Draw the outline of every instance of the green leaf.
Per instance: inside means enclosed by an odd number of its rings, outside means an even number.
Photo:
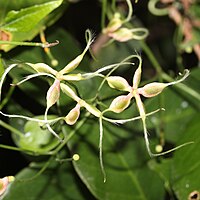
[[[6,31],[13,32],[25,32],[29,31],[35,27],[40,21],[52,11],[56,8],[60,6],[62,2],[62,0],[56,0],[58,1],[53,1],[46,3],[29,7],[27,8],[22,9],[19,11],[10,11],[7,15],[5,19],[5,24],[1,26],[1,29]]]
[[[178,199],[182,200],[183,199],[187,199],[191,192],[196,191],[200,191],[200,169],[199,171],[200,163],[199,157],[200,147],[200,141],[199,132],[200,128],[199,119],[200,115],[198,113],[195,118],[188,125],[188,127],[184,132],[180,141],[179,140],[179,144],[182,144],[186,142],[194,141],[194,143],[189,145],[182,148],[178,151],[175,152],[172,165],[172,169],[171,174],[173,189],[178,198]]]
[[[170,158],[166,159],[160,159],[159,162],[155,160],[148,161],[150,162],[148,163],[149,167],[154,171],[157,172],[160,177],[164,182],[164,185],[166,190],[169,194],[169,195],[173,196],[173,194],[171,186],[171,169],[172,159]]]
[[[55,70],[60,70],[69,62],[77,56],[81,51],[75,40],[69,33],[62,29],[57,27],[52,28],[54,29],[50,28],[46,33],[48,41],[54,41],[59,39],[60,44],[52,48],[51,49],[52,54],[58,61],[58,65]],[[18,65],[22,67],[17,68],[10,72],[10,76],[17,82],[21,80],[26,76],[32,74],[33,71],[28,70],[31,68],[24,67],[23,62],[37,63],[41,63],[39,62],[46,63],[52,67],[51,62],[42,48],[34,47],[30,48],[27,52],[27,49],[23,47],[19,47],[14,49],[10,52],[4,55],[7,61],[7,66],[10,62],[10,56],[15,60],[24,61]],[[39,78],[35,78],[18,86],[25,94],[38,103],[46,107],[46,98],[45,96],[48,89],[48,81],[53,79],[49,78],[43,77],[43,79]],[[65,105],[66,101],[61,98],[61,105]],[[84,61],[82,66],[88,66],[88,62]],[[91,80],[90,83],[91,85]]]
[[[157,128],[160,126],[162,126],[163,131],[165,139],[170,142],[174,142],[178,141],[182,134],[182,133],[188,125],[188,124],[193,118],[196,112],[196,111],[187,100],[186,100],[180,96],[175,92],[169,88],[165,89],[161,95],[157,97],[150,99],[146,102],[145,101],[146,109],[149,110],[154,110],[157,108],[161,107],[159,102],[162,102],[162,106],[165,110],[166,111],[161,111],[155,115],[149,116],[147,120],[149,129],[153,128]]]
[[[164,191],[162,182],[158,176],[147,167],[146,163],[149,158],[145,149],[143,137],[138,139],[135,132],[125,130],[120,127],[105,123],[103,143],[103,158],[105,166],[105,170],[107,175],[107,180],[104,184],[102,173],[100,169],[98,144],[99,140],[99,130],[97,120],[87,120],[81,128],[78,129],[73,137],[68,144],[71,151],[76,152],[80,155],[80,160],[74,163],[74,166],[79,176],[94,196],[100,200],[112,200],[116,199],[137,200],[152,200],[158,198],[163,200]],[[70,134],[70,130],[64,127],[63,131]],[[75,131],[75,128],[71,129]]]
[[[55,169],[49,169],[38,177],[31,180],[26,180],[34,176],[39,170],[28,167],[30,168],[24,168],[21,172],[17,174],[16,179],[10,186],[8,192],[2,200],[29,200],[27,199],[34,200],[84,200],[93,199],[93,198],[80,181],[76,176],[74,172],[70,166],[65,163],[65,164],[59,166]]]
[[[17,136],[13,135],[13,138],[15,142],[17,145],[18,146],[23,149],[29,151],[36,153],[44,153],[49,151],[56,147],[59,143],[59,140],[52,135],[45,127],[40,127],[40,124],[37,122],[29,121],[25,123],[24,122],[24,121],[20,119],[16,119],[15,122],[12,122],[12,126],[16,128],[17,129],[19,122],[23,128],[21,128],[20,128],[22,132],[23,136]],[[53,119],[57,116],[53,116],[52,115],[48,116],[48,119]],[[36,117],[33,118],[43,119],[45,117],[43,116],[38,116]],[[22,121],[24,124],[22,126]],[[57,126],[57,131],[59,130]]]
[[[41,4],[47,2],[49,2],[49,0],[33,0],[35,1],[29,0],[21,0],[15,1],[11,0],[8,0],[4,1],[0,1],[0,24],[4,24],[3,23],[5,19],[5,17],[9,11],[14,10],[21,10],[19,9],[24,8],[36,5],[37,4]]]
[[[33,8],[34,11],[34,6],[38,6],[41,7],[41,11],[42,13],[46,12],[46,15],[42,18],[38,16],[33,21],[35,26],[29,25],[32,24],[32,19],[28,23],[29,18],[34,17],[35,13],[33,12],[33,15],[27,13],[27,16],[21,16],[22,19],[18,22],[18,20],[14,20],[11,24],[13,26],[18,29],[23,31],[19,31],[10,32],[6,31],[6,32],[2,30],[2,34],[6,34],[6,37],[7,35],[9,41],[19,41],[17,42],[28,40],[32,40],[40,31],[45,29],[46,27],[50,26],[61,17],[68,5],[68,3],[62,4],[62,6],[60,6],[55,10],[54,10],[58,5],[60,1],[56,1],[56,5],[52,5],[52,2],[55,2],[55,1],[44,3],[45,1],[39,1],[39,2],[44,4],[39,5],[35,4],[31,4],[30,2],[25,3],[21,3],[21,7],[20,8],[23,8],[22,11],[24,10]],[[0,48],[6,52],[15,47],[15,45],[1,45]],[[42,8],[42,5],[46,5],[47,10],[44,11]],[[25,8],[23,7],[26,5],[28,6],[32,5],[31,7]],[[21,24],[21,23],[24,19],[26,23],[26,24]],[[3,11],[5,14],[7,8],[5,5],[5,10]],[[8,25],[8,29],[10,23],[6,24],[3,25],[7,26]],[[19,8],[18,6],[12,6],[19,9]],[[55,11],[51,13],[51,9]],[[19,11],[18,10],[19,16],[21,11]],[[27,30],[28,27],[29,31],[25,31],[23,30]],[[35,11],[36,13],[40,11],[38,10],[39,11]],[[25,26],[26,26],[27,24],[27,29]],[[32,26],[31,30],[30,27]],[[14,11],[9,11],[12,12]]]

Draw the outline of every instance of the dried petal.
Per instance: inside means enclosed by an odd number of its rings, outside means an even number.
[[[56,79],[53,84],[49,89],[47,93],[46,99],[47,101],[47,108],[49,108],[57,102],[60,96],[60,81]]]
[[[130,91],[130,87],[127,81],[123,78],[119,76],[111,76],[106,79],[108,83],[111,88],[117,89],[121,91]]]
[[[123,111],[129,106],[131,98],[133,97],[129,94],[130,95],[122,95],[115,98],[110,105],[109,109],[107,110],[109,110],[116,113],[121,113]]]

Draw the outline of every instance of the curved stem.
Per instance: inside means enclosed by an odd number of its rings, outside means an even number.
[[[117,123],[122,124],[133,121],[143,118],[140,116],[127,119],[118,119],[120,120],[116,119],[112,119],[102,116],[102,120],[103,119],[106,121],[113,123]],[[162,110],[164,110],[163,107],[162,109],[158,109],[149,113],[146,114],[146,116],[149,116],[154,114]]]
[[[100,165],[104,180],[105,183],[106,181],[106,175],[103,162],[103,130],[102,117],[99,117],[99,129],[100,133],[99,144],[99,153]]]
[[[11,65],[6,69],[1,78],[0,85],[0,102],[1,100],[1,96],[3,83],[8,73],[15,67],[17,67],[17,64],[13,64]]]
[[[168,13],[168,9],[167,8],[163,8],[161,9],[160,7],[160,9],[156,7],[156,3],[157,4],[159,0],[150,0],[148,4],[148,7],[149,11],[155,15],[160,16],[167,15]]]
[[[132,15],[133,11],[132,4],[130,0],[126,0],[128,7],[128,14],[126,18],[123,22],[124,23],[125,23],[131,20]]]

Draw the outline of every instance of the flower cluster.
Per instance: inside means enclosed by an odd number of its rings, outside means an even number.
[[[148,33],[148,30],[144,28],[138,27],[140,28],[129,28],[122,25],[124,25],[131,20],[132,13],[133,11],[132,4],[130,0],[126,0],[128,7],[128,14],[126,18],[124,19],[123,15],[120,12],[116,11],[115,12],[109,22],[107,26],[103,28],[102,32],[111,38],[117,41],[121,42],[125,42],[133,39],[137,40],[141,40],[147,37]]]
[[[25,63],[35,71],[35,73],[28,76],[24,79],[16,84],[15,85],[21,84],[35,77],[44,76],[48,76],[54,80],[47,92],[46,99],[46,109],[43,120],[20,115],[12,115],[6,114],[0,111],[1,114],[5,116],[22,118],[44,124],[53,135],[57,137],[60,141],[64,140],[56,133],[50,125],[60,120],[64,120],[69,125],[74,125],[77,121],[80,115],[81,108],[86,109],[90,114],[99,119],[100,138],[99,143],[100,166],[104,176],[104,182],[106,179],[103,163],[102,154],[103,128],[103,120],[113,123],[118,123],[120,124],[140,119],[142,120],[144,131],[144,136],[147,149],[150,156],[162,155],[166,153],[154,154],[150,150],[146,125],[146,117],[158,111],[158,110],[146,114],[141,97],[142,96],[149,98],[157,95],[162,92],[164,88],[178,83],[184,80],[189,75],[189,71],[187,69],[184,76],[179,80],[169,83],[157,83],[159,82],[150,83],[142,87],[139,87],[142,70],[142,58],[138,55],[132,55],[125,59],[120,63],[109,65],[102,68],[94,72],[88,73],[70,73],[77,68],[93,41],[91,33],[87,30],[88,38],[87,45],[83,52],[63,68],[62,70],[58,71],[43,63],[38,63],[34,64],[30,63]],[[101,88],[106,81],[110,87],[128,93],[127,95],[121,95],[113,99],[109,107],[102,111],[95,106],[95,102],[89,103],[85,100],[79,97],[79,95],[73,90],[73,86],[69,83],[75,81],[80,81],[93,78],[98,76],[102,78],[103,80],[99,88]],[[66,116],[57,118],[52,120],[48,120],[48,111],[53,105],[57,103],[60,97],[60,93],[61,91],[77,103],[76,105]],[[119,76],[111,76],[111,73],[121,66],[124,65],[135,65],[130,61],[133,57],[139,60],[139,65],[134,74],[131,87],[126,80]],[[117,113],[121,113],[130,105],[132,98],[135,98],[137,107],[139,111],[139,117],[129,118],[131,119],[112,119],[105,117],[105,113],[109,111]],[[3,83],[7,75],[13,68],[18,66],[17,64],[13,64],[6,69],[0,81],[0,91],[1,93]],[[110,69],[110,72],[106,76],[102,73]]]

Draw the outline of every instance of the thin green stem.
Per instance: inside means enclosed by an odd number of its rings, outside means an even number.
[[[54,157],[52,155],[49,159],[43,166],[36,174],[36,175],[33,176],[33,177],[25,179],[22,179],[18,180],[19,182],[32,181],[33,180],[42,174],[47,168],[53,160]]]
[[[174,86],[176,87],[183,91],[189,95],[200,101],[200,94],[186,85],[182,83],[180,83]],[[174,80],[168,75],[164,73],[162,73],[162,78],[167,81],[170,82]]]
[[[20,149],[20,148],[6,145],[0,144],[0,148],[7,149],[11,150],[24,152],[25,150],[24,149]]]
[[[156,5],[157,4],[159,0],[150,0],[148,4],[148,7],[149,11],[155,15],[160,16],[167,15],[168,14],[168,10],[169,9],[165,8],[160,9],[162,8],[157,8]]]
[[[114,12],[116,9],[116,0],[112,0],[111,7]]]
[[[15,87],[10,87],[6,95],[6,96],[2,101],[0,105],[0,110],[4,109],[3,108],[7,103],[12,95],[14,91]],[[13,82],[15,82],[14,80]]]
[[[162,68],[155,57],[151,50],[148,46],[144,41],[140,41],[141,46],[143,50],[149,59],[155,69],[159,77],[160,77],[159,75],[163,74],[162,73]]]
[[[14,128],[8,124],[1,120],[0,121],[0,126],[1,126],[13,133],[21,137],[24,137],[23,133],[22,133],[18,130]]]
[[[37,43],[31,42],[27,42],[11,41],[1,41],[0,39],[0,45],[5,45],[3,44],[8,45],[12,45],[27,46],[35,46],[45,48],[51,47],[56,45],[59,44],[59,41],[58,41],[51,43],[46,42],[48,43],[39,43],[35,42]]]
[[[105,24],[106,12],[107,4],[107,0],[102,0],[102,7],[101,20],[101,29],[103,30],[105,28]]]
[[[106,175],[103,162],[103,130],[102,117],[99,117],[99,129],[100,133],[99,146],[99,154],[100,164],[101,170],[103,175],[104,183],[106,182]]]
[[[123,22],[124,23],[129,22],[131,19],[133,11],[132,4],[130,0],[126,0],[128,7],[128,14],[126,18]]]
[[[56,155],[67,143],[74,135],[78,129],[82,128],[81,127],[85,122],[87,118],[90,114],[91,113],[87,112],[82,120],[78,122],[75,128],[69,133],[67,137],[65,137],[61,144],[54,150],[48,153],[50,155]]]

